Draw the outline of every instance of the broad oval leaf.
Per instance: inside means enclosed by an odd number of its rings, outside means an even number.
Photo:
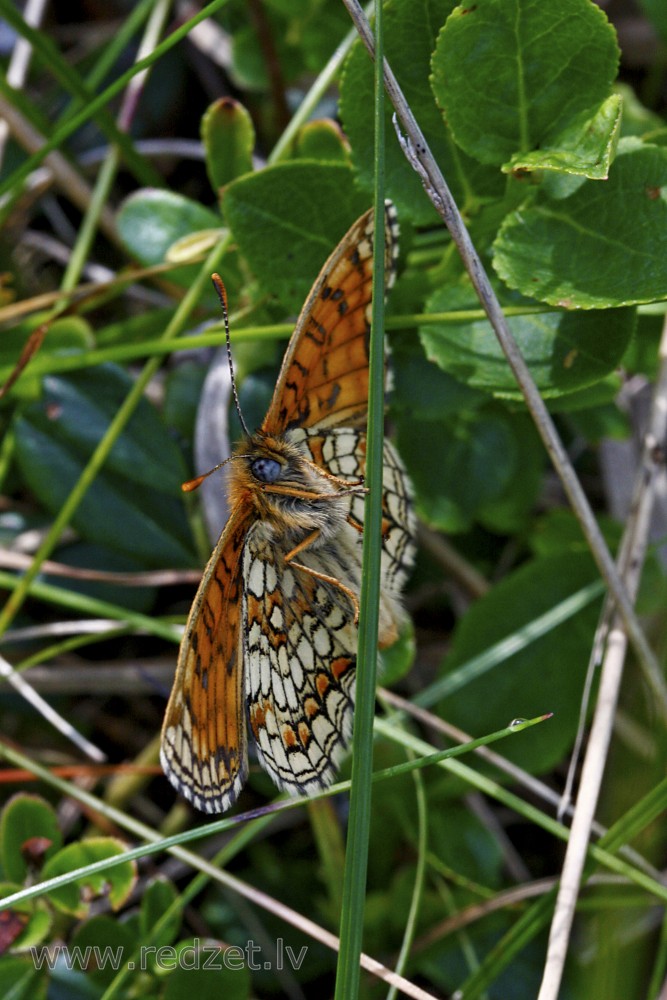
[[[457,142],[469,155],[486,164],[504,165],[514,154],[548,146],[558,147],[558,138],[581,114],[595,112],[609,96],[617,70],[619,54],[615,34],[604,13],[588,0],[558,0],[557,4],[533,0],[478,0],[473,4],[455,8],[440,34],[433,58],[433,90]],[[590,135],[582,128],[582,140],[590,145]],[[607,145],[608,137],[600,134],[601,150]]]
[[[224,192],[223,207],[226,219],[240,248],[265,292],[278,295],[283,305],[294,313],[300,309],[321,267],[351,224],[370,206],[370,198],[356,190],[352,170],[344,165],[297,161],[278,165],[243,177],[231,183]],[[299,205],[298,214],[294,214],[293,205]]]
[[[499,409],[488,407],[481,410],[460,414],[458,418],[437,421],[413,419],[403,414],[397,424],[397,438],[400,451],[415,488],[417,509],[424,520],[443,531],[456,532],[467,530],[485,506],[503,495],[512,477],[517,474],[518,451],[509,416]]]
[[[546,311],[508,317],[508,323],[539,390],[546,397],[556,397],[577,391],[604,379],[620,362],[635,329],[635,309],[616,309],[602,312]],[[419,332],[427,357],[445,371],[467,386],[512,399],[523,400],[522,395],[490,323],[486,318],[464,322],[458,321],[423,324]],[[444,287],[436,291],[427,302],[426,312],[438,314],[466,309],[479,310],[479,304],[473,293],[459,288]]]
[[[118,864],[99,872],[83,874],[77,881],[50,890],[48,896],[57,908],[78,917],[83,917],[88,913],[92,896],[105,896],[114,910],[120,909],[133,889],[136,879],[136,864],[132,861],[119,860]],[[108,858],[117,857],[122,858],[125,848],[121,842],[111,837],[95,837],[67,845],[49,859],[42,872],[43,879],[53,878]]]
[[[42,863],[61,848],[62,838],[56,814],[50,804],[38,796],[25,793],[19,793],[7,802],[0,817],[0,861],[4,876],[14,882],[22,883],[34,867],[41,867]],[[39,852],[36,854],[34,845],[39,841]]]
[[[385,54],[457,201],[466,207],[485,195],[501,197],[504,187],[503,177],[458,150],[429,89],[430,62],[438,32],[455,5],[454,0],[392,0],[386,7],[384,18]],[[363,44],[358,39],[347,58],[341,82],[340,113],[345,131],[350,138],[353,160],[361,186],[371,192],[376,165],[373,142],[373,65]],[[405,211],[415,224],[433,224],[437,217],[417,175],[394,138],[391,102],[385,101],[385,127],[388,139],[385,151],[385,176],[387,193],[395,202],[400,212]]]
[[[501,278],[511,287],[530,297],[568,308],[598,309],[650,302],[667,297],[667,149],[643,143],[632,136],[621,141],[607,181],[586,181],[568,197],[555,201],[542,194],[536,202],[512,213],[505,219],[494,244],[494,267]]]
[[[130,195],[123,203],[116,216],[119,234],[128,251],[143,265],[149,266],[165,262],[170,246],[201,231],[210,231],[220,227],[221,221],[218,215],[196,202],[174,192],[148,188]],[[180,285],[188,286],[198,271],[198,265],[184,265],[169,272],[169,279]]]

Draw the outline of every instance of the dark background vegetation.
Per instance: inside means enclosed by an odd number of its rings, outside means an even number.
[[[260,421],[286,341],[271,336],[243,337],[244,329],[293,319],[321,261],[305,276],[292,260],[281,229],[264,278],[255,253],[264,236],[244,227],[248,189],[235,188],[221,208],[201,141],[201,117],[219,97],[232,97],[246,108],[254,128],[254,168],[260,171],[315,78],[350,27],[348,14],[335,2],[238,2],[220,10],[212,53],[190,38],[157,60],[131,116],[130,133],[147,171],[143,178],[121,164],[107,200],[122,238],[97,229],[78,281],[111,283],[44,340],[43,357],[108,347],[118,358],[67,373],[27,368],[0,406],[0,539],[8,556],[1,568],[3,597],[12,592],[7,574],[23,572],[141,369],[144,358],[128,359],[126,345],[158,339],[197,272],[194,264],[119,288],[119,272],[158,262],[147,235],[151,203],[125,200],[152,185],[208,209],[198,217],[181,208],[174,235],[227,223],[247,236],[226,260],[242,404],[249,423]],[[437,334],[400,316],[475,307],[449,243],[425,200],[415,213],[402,209],[401,276],[390,304],[389,336],[397,367],[388,423],[416,484],[421,548],[405,600],[415,631],[403,637],[382,681],[410,700],[596,579],[596,570],[524,408],[493,382],[495,369],[481,367],[467,384],[452,347],[437,346]],[[102,605],[66,604],[51,590],[32,590],[2,640],[2,655],[113,764],[141,764],[137,771],[96,779],[83,767],[72,779],[166,836],[201,821],[173,792],[157,766],[157,743],[177,653],[168,625],[185,619],[210,542],[200,508],[181,499],[180,482],[194,474],[198,404],[216,347],[168,354],[107,463],[53,551],[37,582],[162,622],[162,635],[137,622],[113,622]],[[555,815],[536,791],[469,756],[464,762],[518,794],[527,807],[517,809],[436,768],[375,786],[364,951],[393,968],[403,940],[415,884],[423,885],[405,975],[435,996],[449,996],[558,876],[565,845],[535,821],[527,806]],[[0,980],[18,996],[180,996],[195,989],[212,996],[333,995],[334,953],[229,889],[208,883],[179,910],[176,904],[194,876],[184,862],[162,853],[143,860],[116,911],[105,887],[91,909],[46,901],[28,911],[33,942],[148,944],[155,921],[173,903],[176,915],[158,941],[183,947],[195,937],[230,944],[261,943],[264,958],[279,938],[308,954],[300,969],[196,977],[148,971],[117,982],[109,971],[35,973],[19,947],[0,958]],[[554,711],[555,719],[495,747],[558,794],[563,789],[577,724],[587,659],[600,609],[600,593],[542,639],[477,677],[467,671],[427,708],[477,737],[501,728],[513,719]],[[547,380],[558,426],[613,552],[620,537],[633,461],[648,385],[654,376],[664,307],[612,300],[590,335],[591,353],[606,369],[588,380],[586,405],[567,405],[567,392]],[[650,892],[598,873],[598,881],[584,892],[562,997],[653,997],[666,971],[662,911]],[[348,800],[342,795],[280,815],[230,852],[229,872],[337,933]],[[0,306],[59,290],[83,217],[65,184],[35,177],[22,194],[15,185],[2,208]],[[93,833],[131,840],[116,824],[72,803],[58,789],[4,772],[0,802],[25,791],[47,800],[0,827],[0,861],[6,890],[44,876],[43,860],[62,842],[78,844]],[[660,780],[664,763],[664,733],[642,676],[629,660],[598,818],[611,825]],[[663,127],[667,104],[667,19],[660,3],[618,1],[600,5],[617,30],[627,118],[636,135]],[[39,31],[84,79],[136,4],[53,3]],[[6,685],[0,696],[2,737],[45,767],[85,763],[84,755]],[[507,965],[499,959],[486,995],[505,1000],[535,996],[540,982],[547,923]],[[638,604],[657,654],[664,661],[665,580],[657,524]],[[44,136],[70,101],[45,58],[36,58],[23,90]],[[92,186],[109,141],[91,120],[62,149]],[[470,211],[471,226],[488,263],[506,180],[486,165],[480,189],[498,214]],[[47,306],[31,316],[3,315],[2,370],[5,378]],[[329,170],[350,170],[343,134],[329,124],[308,141]],[[350,222],[372,199],[363,179],[365,150],[354,135],[351,159],[363,182],[340,197]],[[45,830],[56,815],[58,833],[28,862],[14,827]],[[664,830],[654,823],[632,844],[658,869],[664,865]],[[240,809],[262,806],[274,793],[266,776],[254,765]],[[281,189],[285,217],[312,210],[310,183]],[[228,400],[213,395],[206,434],[215,454]],[[16,130],[4,147],[3,180],[25,160],[25,144]],[[404,761],[405,750],[388,739],[376,740],[376,768]],[[209,289],[187,323],[190,334],[217,316]],[[334,80],[316,108],[316,119],[338,117],[338,85]],[[198,5],[173,4],[162,36],[188,19]],[[132,65],[137,47],[130,43],[97,91]],[[440,748],[448,738],[415,720],[408,729]],[[62,565],[120,575],[102,580],[62,575]],[[211,858],[233,834],[222,834],[192,848]],[[322,207],[323,229],[335,233],[337,205]],[[8,25],[0,38],[5,65],[16,39]],[[206,513],[221,526],[218,484]],[[388,988],[366,977],[362,995],[375,997]],[[162,201],[154,211],[167,233],[171,224]],[[349,132],[362,126],[352,111]]]

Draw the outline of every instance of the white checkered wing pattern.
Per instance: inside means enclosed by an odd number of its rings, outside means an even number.
[[[299,560],[318,576],[291,566],[283,560],[287,552],[261,522],[255,524],[248,535],[244,555],[243,657],[245,672],[245,694],[250,727],[261,762],[276,784],[292,794],[310,793],[331,783],[351,737],[357,642],[354,608],[342,589],[323,577],[337,581],[358,595],[360,589],[364,500],[359,495],[350,496],[350,520],[333,539],[305,550]],[[379,639],[382,647],[396,639],[402,616],[397,599],[413,558],[413,521],[408,482],[396,452],[388,442],[384,450],[384,491],[382,573]],[[300,442],[311,460],[334,475],[345,478],[363,477],[365,465],[365,436],[347,427],[323,432],[296,430],[289,432],[291,441]]]

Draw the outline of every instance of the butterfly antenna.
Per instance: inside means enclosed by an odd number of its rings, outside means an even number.
[[[211,277],[221,305],[226,338],[226,344],[231,383],[232,391],[236,409],[241,425],[246,437],[251,436],[244,419],[241,409],[236,385],[234,369],[232,357],[226,289],[220,276],[215,272]]]
[[[181,484],[181,488],[183,492],[191,492],[197,489],[207,478],[230,462],[235,460],[246,459],[253,459],[257,455],[249,454],[234,454],[229,457],[206,472],[188,481]]]

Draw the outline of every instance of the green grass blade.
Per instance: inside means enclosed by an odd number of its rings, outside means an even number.
[[[368,488],[364,521],[362,579],[360,599],[360,624],[357,669],[350,806],[343,889],[343,902],[340,925],[340,940],[335,993],[336,1000],[347,1000],[357,996],[359,987],[371,813],[373,738],[373,724],[377,666],[380,583],[384,401],[384,350],[383,335],[384,313],[384,109],[382,29],[382,3],[375,3],[375,38],[376,50],[374,87],[375,99],[375,156],[373,296],[370,351],[367,454],[366,477]]]

